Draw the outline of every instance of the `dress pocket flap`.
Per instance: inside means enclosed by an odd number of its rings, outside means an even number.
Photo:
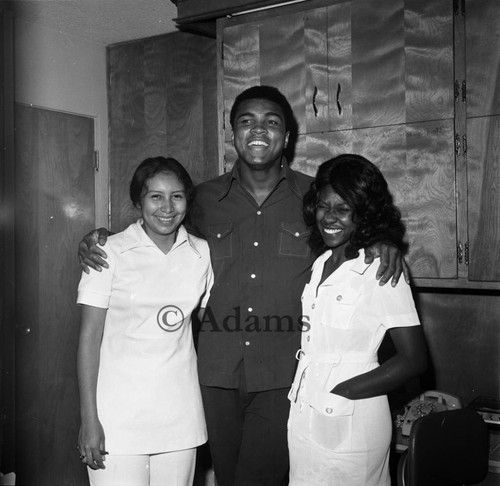
[[[347,416],[352,416],[354,411],[354,401],[333,393],[321,392],[315,392],[311,398],[310,403],[311,407],[323,415],[332,417]]]

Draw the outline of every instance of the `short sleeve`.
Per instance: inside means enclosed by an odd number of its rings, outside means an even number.
[[[109,268],[107,269],[103,268],[101,272],[91,269],[89,275],[83,271],[78,287],[77,303],[105,309],[109,308],[113,277],[116,266],[116,258],[112,250],[108,244],[105,244],[102,249],[107,252]]]
[[[395,288],[389,285],[380,286],[376,285],[376,290],[373,294],[373,305],[377,306],[380,319],[383,325],[387,329],[398,327],[407,327],[420,325],[420,322],[411,291],[410,287],[404,280],[400,280]]]

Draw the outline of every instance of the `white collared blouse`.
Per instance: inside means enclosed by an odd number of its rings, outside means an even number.
[[[198,380],[195,349],[193,343],[191,315],[198,305],[206,306],[213,280],[208,244],[204,240],[189,234],[183,226],[179,227],[175,243],[165,255],[145,233],[139,220],[124,231],[110,237],[103,248],[108,256],[109,269],[82,275],[78,290],[78,303],[107,309],[101,349],[97,391],[98,414],[104,429],[107,451],[111,454],[149,454],[190,448],[204,443],[207,438]]]

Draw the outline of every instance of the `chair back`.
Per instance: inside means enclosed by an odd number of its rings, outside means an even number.
[[[471,409],[459,409],[433,413],[418,419],[414,422],[410,434],[406,463],[404,467],[398,468],[398,483],[407,486],[451,486],[478,483],[486,476],[488,469],[488,460],[489,452],[488,448],[489,436],[487,425],[479,414]]]

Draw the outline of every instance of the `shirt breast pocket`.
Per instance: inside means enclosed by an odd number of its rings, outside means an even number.
[[[233,239],[234,223],[222,223],[222,224],[209,225],[207,232],[207,237],[211,252],[211,257],[214,262],[221,260],[233,258]]]
[[[340,329],[347,329],[349,328],[357,307],[357,303],[360,295],[359,291],[349,288],[340,288],[338,289],[331,289],[328,293],[327,300],[321,313],[320,324],[329,327]]]
[[[281,225],[279,235],[279,256],[290,257],[309,258],[311,251],[308,242],[310,231],[304,223],[298,222],[282,222]]]

